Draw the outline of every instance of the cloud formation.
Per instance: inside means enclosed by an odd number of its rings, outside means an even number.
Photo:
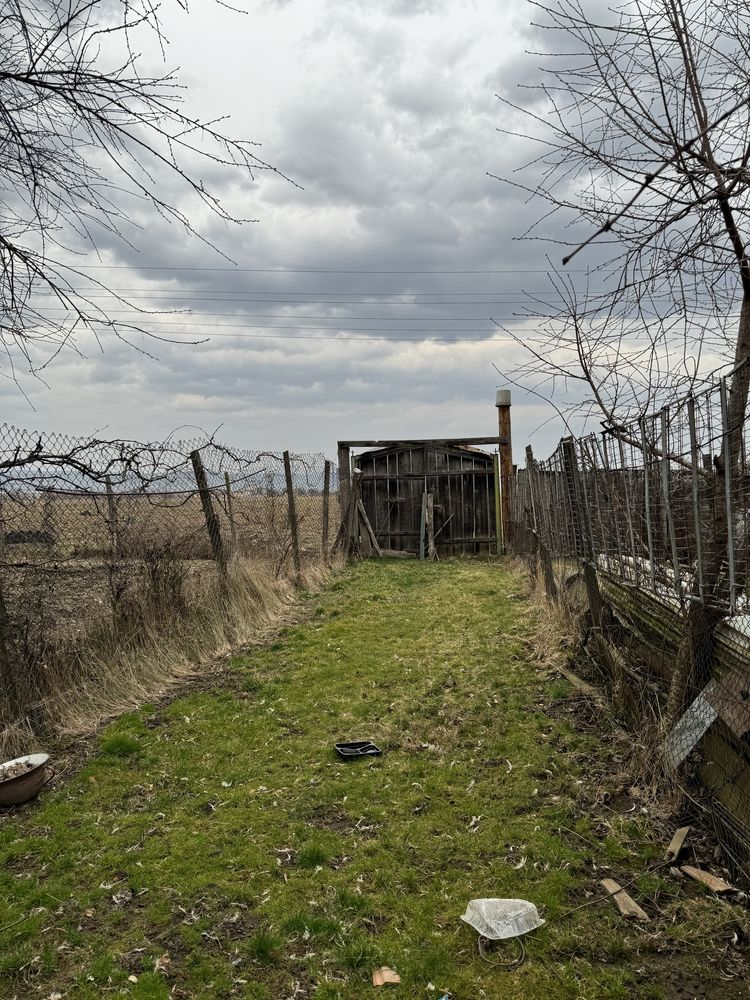
[[[385,4],[289,1],[259,4],[245,17],[209,3],[167,22],[168,64],[177,63],[188,86],[186,100],[198,115],[230,114],[233,134],[263,140],[261,155],[293,177],[300,187],[263,173],[253,183],[234,175],[203,171],[234,215],[260,221],[235,227],[208,216],[169,175],[163,181],[209,242],[219,247],[236,266],[168,222],[129,205],[135,250],[104,234],[99,241],[102,265],[89,271],[124,298],[151,312],[131,318],[177,344],[133,338],[156,361],[121,343],[83,343],[85,357],[62,356],[47,374],[49,387],[24,383],[37,412],[32,412],[12,384],[0,388],[4,411],[14,423],[84,433],[107,426],[108,434],[156,439],[183,424],[222,429],[221,436],[239,446],[333,451],[337,437],[475,435],[495,431],[494,388],[504,383],[492,365],[508,369],[518,349],[496,323],[533,333],[533,325],[523,318],[522,290],[547,292],[546,263],[537,245],[513,242],[538,214],[514,191],[486,174],[509,173],[528,156],[527,143],[497,133],[512,123],[493,95],[535,79],[536,59],[523,55],[526,3],[391,0]],[[519,453],[532,431],[552,413],[535,398],[518,396],[513,419]],[[534,438],[537,454],[545,454],[563,431],[556,422]],[[105,297],[102,301],[128,317],[124,304]]]

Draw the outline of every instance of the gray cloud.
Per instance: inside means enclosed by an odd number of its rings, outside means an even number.
[[[98,240],[105,269],[91,271],[133,301],[153,309],[190,309],[190,313],[133,315],[133,321],[179,340],[214,335],[209,344],[196,346],[143,342],[157,362],[118,342],[84,343],[85,359],[67,355],[47,375],[50,387],[28,385],[37,411],[33,414],[11,386],[0,387],[4,410],[16,422],[84,432],[107,425],[111,433],[156,438],[180,424],[224,425],[222,434],[236,445],[332,450],[337,436],[485,433],[495,429],[494,390],[501,380],[491,365],[508,368],[519,351],[493,324],[491,316],[532,334],[534,325],[512,316],[523,311],[521,289],[544,290],[546,265],[538,246],[513,242],[537,213],[514,190],[486,176],[488,171],[509,172],[529,154],[526,146],[496,133],[503,116],[493,92],[515,79],[534,79],[519,51],[525,43],[513,23],[527,7],[519,2],[504,11],[488,0],[472,4],[395,2],[380,6],[319,0],[315,4],[265,3],[246,19],[214,7],[168,25],[176,62],[184,65],[192,84],[187,98],[199,113],[231,112],[234,133],[264,138],[261,154],[304,185],[299,191],[277,176],[259,174],[254,183],[201,167],[233,212],[261,222],[237,228],[207,216],[172,175],[163,176],[164,189],[196,220],[197,228],[242,268],[270,269],[271,273],[234,269],[224,259],[134,202],[128,206],[137,253],[103,233]],[[520,443],[548,414],[535,398],[517,399],[514,415]],[[559,436],[559,425],[542,431],[536,448],[541,454]],[[421,338],[442,336],[464,342],[436,343]]]

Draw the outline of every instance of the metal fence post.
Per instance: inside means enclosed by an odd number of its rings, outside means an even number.
[[[647,443],[645,427],[645,416],[640,421],[642,456],[643,454],[644,488],[644,501],[650,576],[652,589],[656,590],[656,582],[654,562],[654,552],[652,519],[650,477],[648,460],[649,450]]]
[[[322,507],[322,543],[321,541],[323,559],[327,564],[329,557],[329,522],[330,490],[331,462],[326,460],[324,466],[324,477]]]
[[[695,415],[695,400],[691,394],[687,401],[687,407],[689,427],[691,460],[692,500],[693,506],[694,528],[696,540],[696,567],[698,590],[701,601],[704,601],[704,584],[703,561],[702,530],[700,516],[699,471],[698,466],[699,462]]]
[[[108,514],[108,525],[110,534],[112,557],[115,558],[119,555],[120,549],[117,508],[112,486],[111,478],[108,474],[105,478],[105,487],[107,500]]]
[[[674,525],[670,493],[670,448],[669,429],[667,407],[660,411],[662,456],[661,463],[661,475],[662,497],[665,511],[667,531],[671,552],[673,566],[675,590],[679,599],[682,600],[682,581]]]
[[[595,449],[589,446],[590,440],[584,438],[579,441],[582,452],[589,463],[592,486],[593,498],[596,510],[596,515],[595,519],[598,526],[598,535],[601,542],[599,546],[599,554],[606,562],[606,571],[611,573],[611,564],[604,527],[605,518],[600,497],[600,490],[598,486],[599,468]],[[592,524],[592,538],[594,537]]]
[[[625,456],[622,438],[618,436],[618,444],[625,502],[625,509],[630,541],[631,554],[633,561],[633,572],[636,585],[640,585],[640,576],[631,508],[630,497],[630,489],[628,483],[628,472],[625,466]]]
[[[229,521],[232,544],[232,551],[236,552],[238,543],[236,525],[234,513],[233,498],[229,474],[226,470],[224,474],[227,503],[227,512]]]
[[[591,435],[602,462],[602,466],[612,501],[611,519],[614,525],[616,549],[620,565],[620,575],[626,580],[624,556],[618,512],[619,503],[616,503],[616,493],[614,487],[614,481],[608,455],[606,441],[601,443],[598,436]]]
[[[729,426],[726,378],[720,381],[720,396],[722,425],[724,480],[727,526],[727,551],[729,586],[729,613],[733,614],[736,606],[734,528],[731,489],[732,474],[731,449],[731,430]]]

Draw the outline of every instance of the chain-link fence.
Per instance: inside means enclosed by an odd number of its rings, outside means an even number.
[[[694,766],[711,794],[711,807],[724,841],[746,878],[750,876],[750,514],[749,422],[743,414],[733,417],[728,385],[723,381],[709,391],[682,399],[639,421],[580,438],[564,438],[550,459],[537,461],[528,447],[526,467],[513,478],[511,535],[515,549],[529,558],[534,574],[539,574],[548,595],[569,609],[576,605],[587,627],[584,638],[590,650],[597,646],[603,681],[620,709],[626,702],[638,725],[650,722],[666,769]]]
[[[87,644],[105,635],[121,644],[135,641],[144,624],[193,614],[215,597],[228,602],[256,579],[303,578],[309,569],[329,559],[329,525],[339,525],[336,468],[321,455],[232,449],[212,439],[151,443],[74,438],[53,434],[36,434],[4,425],[0,430],[0,668],[4,696],[0,722],[5,722],[43,696],[61,662],[80,661]]]

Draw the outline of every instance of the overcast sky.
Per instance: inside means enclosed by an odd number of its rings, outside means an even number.
[[[262,141],[261,155],[297,181],[298,188],[273,175],[259,175],[254,183],[211,174],[233,211],[258,222],[231,228],[199,214],[195,223],[236,263],[236,267],[175,226],[144,214],[134,237],[140,252],[104,239],[99,246],[107,268],[91,272],[143,305],[191,310],[191,314],[152,317],[152,329],[210,341],[200,346],[149,344],[154,361],[119,343],[86,347],[86,357],[64,356],[46,374],[48,385],[24,381],[34,410],[11,385],[1,389],[4,419],[19,426],[156,439],[183,425],[199,426],[238,446],[333,453],[336,438],[480,435],[496,432],[495,389],[506,384],[492,367],[512,368],[514,345],[490,318],[518,326],[522,290],[547,290],[543,250],[514,240],[540,212],[487,173],[507,174],[524,161],[523,146],[498,133],[497,126],[512,124],[494,96],[536,78],[536,59],[524,54],[531,10],[523,0],[445,0],[292,0],[254,4],[246,17],[202,0],[188,17],[165,9],[168,66],[179,66],[189,109],[201,116],[231,115],[231,134]],[[538,400],[514,394],[515,453],[520,456],[532,432],[555,413]],[[538,455],[546,455],[563,431],[556,419],[532,438]]]

